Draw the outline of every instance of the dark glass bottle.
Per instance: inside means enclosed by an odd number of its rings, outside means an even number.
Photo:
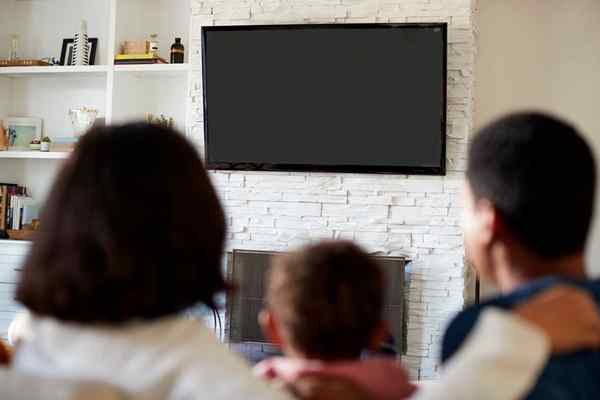
[[[171,47],[171,53],[170,62],[173,64],[183,64],[184,62],[184,50],[185,50],[183,45],[181,42],[181,38],[176,38],[174,43]]]

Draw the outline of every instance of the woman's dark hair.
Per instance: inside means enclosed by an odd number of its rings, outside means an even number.
[[[467,177],[475,197],[489,199],[500,212],[506,224],[514,235],[533,253],[545,258],[569,256],[584,250],[593,215],[596,178],[596,167],[592,149],[572,125],[555,117],[539,113],[526,112],[508,115],[483,128],[475,137],[470,146]]]
[[[214,308],[214,295],[227,287],[220,267],[226,231],[224,213],[201,160],[195,149],[179,134],[169,129],[147,124],[130,124],[121,126],[96,128],[83,136],[57,178],[41,216],[41,230],[26,261],[17,291],[17,299],[35,314],[82,323],[121,323],[136,319],[152,319],[176,313],[199,302]]]

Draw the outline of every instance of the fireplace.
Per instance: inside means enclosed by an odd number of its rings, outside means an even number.
[[[280,354],[278,349],[264,338],[258,323],[258,315],[263,305],[265,294],[265,274],[270,264],[271,257],[277,254],[273,252],[238,250],[228,253],[227,266],[228,279],[238,285],[237,290],[227,297],[225,333],[225,338],[233,349],[243,354],[250,362],[255,363],[265,358]],[[386,289],[384,307],[384,318],[388,321],[393,339],[395,353],[403,355],[405,347],[405,334],[406,328],[404,307],[405,303],[404,295],[405,267],[408,259],[400,257],[375,257],[385,274]]]

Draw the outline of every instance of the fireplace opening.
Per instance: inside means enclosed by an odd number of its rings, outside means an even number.
[[[237,290],[227,296],[226,303],[225,326],[225,339],[230,345],[232,349],[242,354],[250,363],[257,363],[267,358],[281,354],[278,348],[267,340],[263,335],[258,322],[258,315],[264,304],[265,292],[265,275],[269,267],[271,258],[278,253],[274,252],[239,250],[235,250],[227,256],[227,273],[228,279],[237,285]],[[405,304],[404,293],[405,269],[408,259],[401,257],[384,257],[374,256],[384,272],[385,282],[384,318],[389,324],[391,337],[388,344],[392,346],[391,352],[400,355],[404,353],[405,347]]]

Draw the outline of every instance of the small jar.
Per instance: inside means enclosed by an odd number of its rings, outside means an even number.
[[[42,141],[40,146],[40,150],[43,152],[49,152],[50,150],[50,142],[46,141]]]
[[[150,40],[148,43],[148,52],[153,54],[155,58],[160,56],[158,37],[158,34],[151,34],[150,36]]]
[[[35,139],[31,141],[30,146],[30,150],[35,151],[40,151],[41,149],[41,144],[40,140]]]

